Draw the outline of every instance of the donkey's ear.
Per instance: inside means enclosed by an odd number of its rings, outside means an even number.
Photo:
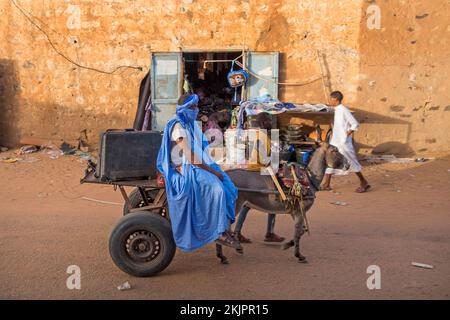
[[[328,130],[326,136],[325,141],[329,143],[330,140],[332,135],[332,128],[328,128],[330,129]]]

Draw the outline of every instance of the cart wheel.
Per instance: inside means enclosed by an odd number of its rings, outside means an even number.
[[[109,242],[109,249],[111,257],[115,264],[123,271],[131,275],[139,277],[145,277],[154,275],[164,270],[170,263],[175,255],[176,247],[173,236],[170,222],[157,214],[145,211],[128,214],[123,217],[114,228],[111,234]]]
[[[145,206],[145,204],[142,198],[141,194],[137,188],[135,188],[130,194],[128,197],[132,208],[139,208]],[[145,191],[149,203],[152,203],[156,197],[159,191],[160,190],[147,190]],[[163,217],[168,219],[168,210],[167,205],[166,207],[149,211],[147,212],[151,212],[156,213]],[[129,214],[126,203],[125,202],[123,209],[123,215],[125,215]]]

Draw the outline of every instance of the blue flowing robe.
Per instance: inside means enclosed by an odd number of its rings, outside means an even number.
[[[219,238],[222,233],[228,229],[230,224],[235,221],[235,204],[238,192],[232,181],[211,158],[208,151],[208,143],[196,121],[186,121],[181,114],[178,114],[178,105],[177,114],[166,124],[157,163],[158,169],[164,176],[165,180],[169,211],[174,237],[177,247],[186,252],[195,250]],[[189,136],[191,149],[196,155],[198,159],[203,159],[203,163],[222,174],[224,178],[223,182],[213,174],[192,164],[183,155],[182,166],[182,175],[175,169],[171,161],[171,133],[174,126],[178,121]]]

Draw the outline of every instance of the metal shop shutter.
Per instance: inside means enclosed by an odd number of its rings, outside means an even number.
[[[182,93],[182,76],[183,72],[182,67],[182,54],[178,52],[169,52],[167,53],[152,53],[151,60],[151,93],[153,106],[152,111],[152,130],[157,130],[162,131],[168,121],[175,114],[176,104],[179,97]]]
[[[258,78],[251,74],[250,75],[246,91],[246,99],[250,99],[255,98],[266,92],[274,98],[278,98],[279,58],[279,52],[247,52],[246,59],[246,65],[250,72],[258,75]]]

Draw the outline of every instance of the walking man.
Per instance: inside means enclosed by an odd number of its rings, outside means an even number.
[[[342,103],[344,97],[340,91],[335,91],[331,93],[330,106],[335,108],[334,120],[332,137],[330,141],[330,144],[338,148],[338,151],[346,158],[350,165],[350,169],[346,171],[338,169],[327,168],[320,190],[331,190],[331,177],[333,174],[340,175],[348,174],[348,172],[354,172],[360,180],[360,186],[355,191],[358,193],[363,193],[370,189],[370,186],[368,182],[361,173],[362,168],[357,159],[356,153],[354,149],[352,135],[358,129],[359,124],[348,109]]]

